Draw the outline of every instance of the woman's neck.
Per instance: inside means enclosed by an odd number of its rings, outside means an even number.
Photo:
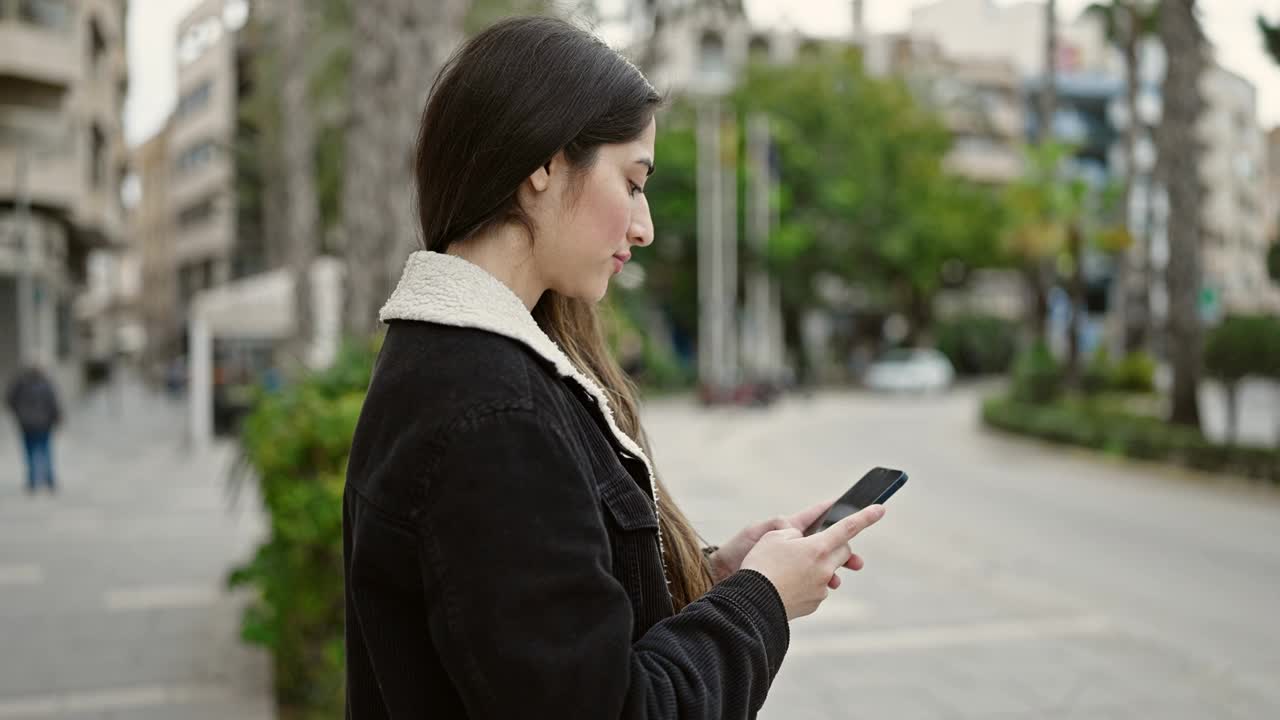
[[[531,312],[547,288],[537,269],[528,237],[522,230],[508,226],[504,228],[455,242],[447,249],[446,253],[466,260],[490,273],[514,292]]]

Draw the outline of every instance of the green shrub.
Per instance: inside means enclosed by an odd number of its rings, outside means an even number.
[[[1090,358],[1081,375],[1081,390],[1088,394],[1098,394],[1111,389],[1115,370],[1110,355],[1105,346],[1099,346]]]
[[[1230,384],[1252,375],[1273,377],[1280,373],[1280,318],[1267,315],[1236,315],[1225,318],[1222,323],[1210,331],[1206,340],[1204,355],[1205,368],[1208,374]]]
[[[1114,410],[1101,403],[1065,401],[1049,404],[1033,404],[999,396],[983,402],[982,417],[985,424],[999,430],[1036,437],[1042,440],[1091,448],[1117,455],[1144,460],[1160,460],[1211,472],[1228,473],[1280,483],[1280,450],[1222,445],[1211,442],[1195,429],[1168,424],[1159,418]]]
[[[977,315],[962,315],[936,324],[934,328],[935,342],[938,350],[947,356],[958,374],[971,375],[1004,374],[1011,366],[1017,350],[1017,325],[1011,321],[995,316]]]
[[[1051,402],[1060,395],[1063,385],[1062,368],[1044,342],[1038,342],[1017,358],[1013,370],[1013,394],[1016,399],[1025,402],[1042,404]]]
[[[257,477],[270,521],[270,536],[249,562],[231,572],[229,585],[254,587],[257,595],[242,617],[242,637],[248,642],[266,646],[272,652],[276,697],[280,707],[290,715],[305,718],[337,718],[342,716],[344,691],[343,622],[342,496],[351,438],[362,406],[376,348],[349,347],[331,369],[304,378],[278,393],[263,395],[242,426],[241,443],[242,456]]]
[[[1128,354],[1123,358],[1112,368],[1110,384],[1110,389],[1116,391],[1138,393],[1149,393],[1155,391],[1155,382],[1156,360],[1147,353],[1139,351]]]
[[[1109,352],[1104,346],[1099,346],[1082,372],[1081,381],[1081,389],[1087,394],[1093,395],[1108,392],[1131,393],[1149,393],[1154,391],[1155,360],[1148,354],[1141,352],[1131,353],[1118,361],[1113,362]]]

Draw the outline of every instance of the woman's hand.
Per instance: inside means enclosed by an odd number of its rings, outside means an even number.
[[[744,559],[766,533],[778,530],[794,529],[802,533],[832,505],[834,501],[826,501],[812,506],[793,515],[777,517],[751,525],[741,531],[710,555],[711,572],[715,582],[719,582],[740,569]],[[863,566],[863,560],[855,554],[842,566],[852,570],[860,570]],[[839,587],[840,577],[833,574],[829,587],[834,590]]]
[[[841,520],[827,529],[808,537],[803,536],[802,531],[794,528],[770,531],[759,540],[741,564],[742,569],[756,570],[771,581],[782,600],[789,620],[811,614],[828,596],[836,570],[848,563],[853,556],[848,543],[863,530],[878,521],[883,515],[883,506],[872,505]]]

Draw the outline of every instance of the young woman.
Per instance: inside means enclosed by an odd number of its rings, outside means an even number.
[[[883,514],[875,506],[809,538],[800,533],[829,503],[750,527],[705,557],[696,535],[654,474],[632,387],[606,349],[594,310],[613,275],[654,236],[643,188],[654,167],[655,111],[661,99],[637,69],[591,35],[555,19],[529,18],[502,22],[472,39],[445,67],[427,103],[417,147],[416,174],[424,251],[414,253],[380,317],[390,325],[354,438],[344,502],[348,718],[748,718],[757,715],[789,643],[789,620],[813,612],[838,581],[837,568],[861,568],[847,541]]]

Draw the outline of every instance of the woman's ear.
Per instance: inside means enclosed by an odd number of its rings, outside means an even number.
[[[549,161],[533,172],[529,177],[529,182],[533,190],[540,192],[546,191],[550,184],[550,175],[553,164]]]
[[[563,172],[567,165],[563,151],[558,151],[553,157],[549,159],[529,176],[529,181],[533,190],[542,192],[550,188],[552,175]]]

